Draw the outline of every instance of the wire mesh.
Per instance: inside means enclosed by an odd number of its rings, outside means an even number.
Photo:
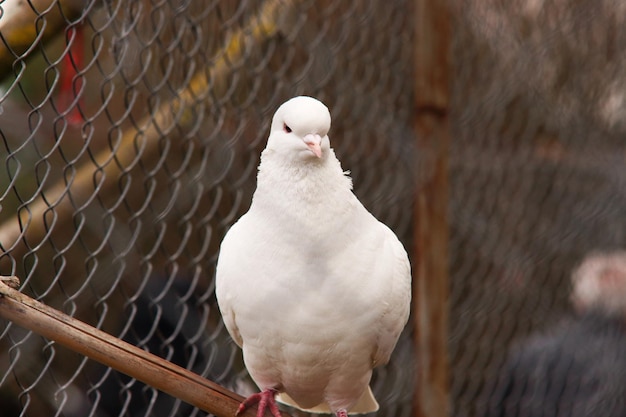
[[[246,395],[255,390],[220,320],[213,293],[213,275],[219,242],[230,224],[247,209],[254,186],[255,170],[274,109],[285,99],[298,94],[316,95],[330,107],[334,121],[330,137],[344,168],[351,170],[358,196],[372,212],[396,231],[411,253],[414,190],[428,174],[429,149],[414,149],[412,80],[413,6],[410,1],[150,1],[33,1],[20,3],[26,18],[19,28],[36,34],[31,44],[22,44],[15,28],[3,25],[19,12],[10,2],[1,3],[0,34],[0,134],[4,146],[0,193],[0,274],[21,276],[22,290],[49,305]],[[511,347],[569,315],[569,272],[590,251],[624,248],[626,237],[625,109],[626,9],[620,2],[572,0],[450,1],[453,12],[450,181],[450,321],[449,336],[452,416],[480,416]],[[201,411],[4,321],[0,333],[0,404],[3,415],[124,416],[203,415]],[[412,341],[404,334],[389,365],[376,372],[373,386],[382,407],[378,415],[410,415],[415,371]]]
[[[241,356],[222,325],[213,292],[213,275],[219,244],[227,228],[247,209],[254,188],[256,168],[274,110],[284,99],[303,93],[321,98],[333,114],[332,143],[345,169],[351,170],[358,196],[373,213],[395,229],[408,248],[411,244],[412,201],[416,178],[412,128],[411,53],[412,27],[409,3],[330,1],[177,1],[147,0],[82,2],[55,0],[0,4],[2,51],[8,59],[0,89],[0,134],[4,146],[0,193],[0,274],[20,276],[22,291],[66,313],[243,394],[256,390],[243,368]],[[5,416],[191,416],[205,413],[8,322],[0,323],[0,406]],[[413,388],[412,343],[408,334],[403,337],[389,366],[376,372],[373,384],[383,415],[410,414]],[[24,16],[19,31],[37,34],[30,45],[15,43],[16,30],[1,23],[20,21],[16,16]]]
[[[453,416],[484,415],[487,399],[511,347],[518,346],[539,332],[558,337],[555,327],[564,317],[574,315],[569,300],[571,271],[587,253],[625,247],[625,163],[624,39],[624,7],[619,2],[607,1],[592,2],[573,0],[534,1],[526,0],[503,2],[495,0],[457,3],[454,57],[450,211],[452,225],[450,264],[451,286],[450,352],[452,379]],[[544,409],[545,415],[583,415]],[[521,407],[518,415],[539,415]]]

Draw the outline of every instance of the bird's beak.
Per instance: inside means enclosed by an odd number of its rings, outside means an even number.
[[[304,142],[311,151],[317,158],[321,158],[322,154],[321,145],[322,137],[318,134],[308,134],[303,137]]]

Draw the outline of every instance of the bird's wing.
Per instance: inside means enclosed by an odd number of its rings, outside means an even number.
[[[234,310],[228,306],[224,307],[220,306],[224,323],[228,331],[232,338],[239,347],[243,347],[243,340],[240,333],[236,323]]]
[[[387,363],[399,337],[408,319],[410,311],[411,287],[411,270],[408,256],[403,246],[394,233],[386,225],[379,223],[383,229],[384,243],[383,256],[381,260],[384,264],[386,297],[383,301],[384,307],[381,312],[377,343],[373,356],[373,367]]]
[[[238,222],[230,228],[223,240],[220,249],[220,254],[216,269],[216,286],[215,291],[223,321],[232,338],[238,346],[242,347],[243,341],[236,322],[235,312],[233,307],[232,288],[232,282],[233,274],[231,267],[235,261],[238,254],[237,243],[241,238],[239,231]]]

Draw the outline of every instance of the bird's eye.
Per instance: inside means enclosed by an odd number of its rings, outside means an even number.
[[[292,131],[292,130],[289,126],[284,123],[283,126],[283,130],[287,133],[291,133]]]

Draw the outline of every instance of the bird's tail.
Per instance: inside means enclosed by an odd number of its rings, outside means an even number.
[[[349,410],[348,414],[363,414],[378,411],[379,406],[369,386],[354,406]],[[290,396],[285,393],[279,393],[276,399],[280,402],[307,412],[321,414],[333,414],[328,404],[324,402],[314,407],[305,409],[299,406]]]

